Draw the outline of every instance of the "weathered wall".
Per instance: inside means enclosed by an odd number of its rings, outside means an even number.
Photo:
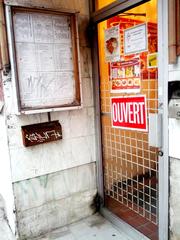
[[[0,135],[0,152],[1,158],[0,156],[1,161],[0,172],[0,194],[4,200],[4,208],[6,208],[6,211],[9,223],[13,232],[15,232],[15,223],[13,211],[14,209],[14,199],[12,185],[11,172],[10,163],[7,137],[6,122],[3,113],[1,113],[0,116],[0,130],[1,128]],[[0,231],[0,235],[1,237],[1,233]],[[1,222],[0,224],[1,226]]]
[[[180,185],[180,149],[179,145],[180,131],[180,120],[173,119],[169,119],[169,145],[170,167],[170,239],[173,240],[179,240],[180,238],[180,203],[179,193]],[[180,81],[180,59],[179,57],[177,64],[171,65],[169,67],[169,81],[173,81],[177,80]]]
[[[17,217],[19,220],[19,229],[22,238],[28,236],[37,236],[42,234],[46,230],[54,229],[72,222],[76,221],[89,215],[94,211],[92,204],[94,195],[96,194],[95,171],[95,167],[92,163],[87,165],[81,166],[67,170],[54,173],[35,178],[22,181],[14,184],[14,189],[16,196],[16,203],[17,209],[20,209]]]
[[[170,173],[171,171],[170,182],[170,228],[171,240],[179,240],[180,238],[180,227],[179,229],[180,223],[180,201],[179,197],[180,181],[180,159],[171,158],[170,160],[171,164]]]
[[[0,239],[3,240],[15,240],[15,235],[13,234],[8,222],[7,216],[5,208],[5,203],[3,198],[1,194],[0,195]]]
[[[31,124],[48,121],[47,113],[24,116],[16,116],[13,112],[13,100],[11,76],[4,77],[5,89],[4,87],[6,117],[10,157],[11,163],[13,184],[15,199],[19,236],[23,239],[30,237],[36,236],[87,216],[93,213],[94,209],[91,205],[96,194],[95,149],[94,111],[92,85],[92,72],[90,48],[86,34],[86,29],[89,18],[89,5],[88,0],[43,0],[45,1],[33,0],[29,1],[23,0],[11,1],[5,1],[14,4],[26,4],[37,7],[60,8],[64,8],[79,11],[79,18],[78,22],[80,37],[80,52],[83,100],[84,107],[80,110],[57,112],[51,113],[51,120],[59,120],[62,126],[63,134],[63,140],[57,142],[26,148],[22,145],[21,128],[22,125]]]
[[[3,95],[2,81],[1,72],[0,75],[0,149],[1,157],[0,178],[0,200],[4,199],[4,206],[2,206],[6,209],[7,219],[10,225],[13,232],[15,232],[15,217],[13,213],[14,209],[14,199],[12,185],[11,173],[10,162],[8,145],[8,141],[6,125],[6,118],[3,109],[4,102]],[[1,237],[1,233],[0,231],[0,235]]]

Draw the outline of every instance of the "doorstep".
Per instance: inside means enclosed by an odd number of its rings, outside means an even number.
[[[118,229],[107,220],[99,214],[95,214],[91,216],[78,222],[72,224],[58,229],[41,237],[33,239],[36,240],[96,240],[134,240],[125,234],[125,233],[118,231]]]

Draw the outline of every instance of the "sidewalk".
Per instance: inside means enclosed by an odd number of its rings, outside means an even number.
[[[96,240],[133,240],[125,234],[121,232],[120,232],[108,221],[104,218],[98,214],[94,215],[89,217],[78,222],[65,227],[59,229],[55,231],[45,235],[42,237],[34,239],[35,240]]]

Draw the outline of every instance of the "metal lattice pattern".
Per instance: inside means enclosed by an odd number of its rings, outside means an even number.
[[[111,94],[110,91],[111,86],[110,83],[107,70],[108,66],[102,65],[102,60],[100,60],[100,66],[101,78],[100,85],[101,107],[102,134],[103,154],[104,180],[105,195],[110,197],[142,216],[151,222],[157,225],[158,219],[158,160],[157,153],[158,149],[154,147],[150,147],[148,141],[148,133],[138,132],[140,131],[125,130],[112,128],[111,120],[110,97],[114,96],[118,96],[121,94]],[[146,95],[147,105],[147,114],[152,113],[158,113],[158,81],[157,70],[154,74],[153,79],[150,70],[145,79],[142,75],[141,84],[141,90],[140,94]],[[104,50],[100,49],[100,54],[102,54]]]
[[[104,169],[104,179],[105,193],[125,205],[129,208],[138,213],[152,222],[157,224],[157,213],[158,191],[157,187],[158,175],[158,167],[157,148],[150,147],[148,143],[148,133],[144,133],[136,131],[132,131],[116,129],[111,127],[110,106],[110,97],[111,95],[107,89],[108,82],[101,82],[102,124],[103,153]],[[141,92],[147,96],[147,105],[148,113],[157,112],[157,80],[147,80],[147,79],[141,82],[146,85]],[[155,97],[151,97],[153,93]]]

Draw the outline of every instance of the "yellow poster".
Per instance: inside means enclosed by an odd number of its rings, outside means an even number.
[[[156,53],[148,54],[147,57],[147,64],[148,68],[157,68],[158,66],[158,58],[157,51]]]

